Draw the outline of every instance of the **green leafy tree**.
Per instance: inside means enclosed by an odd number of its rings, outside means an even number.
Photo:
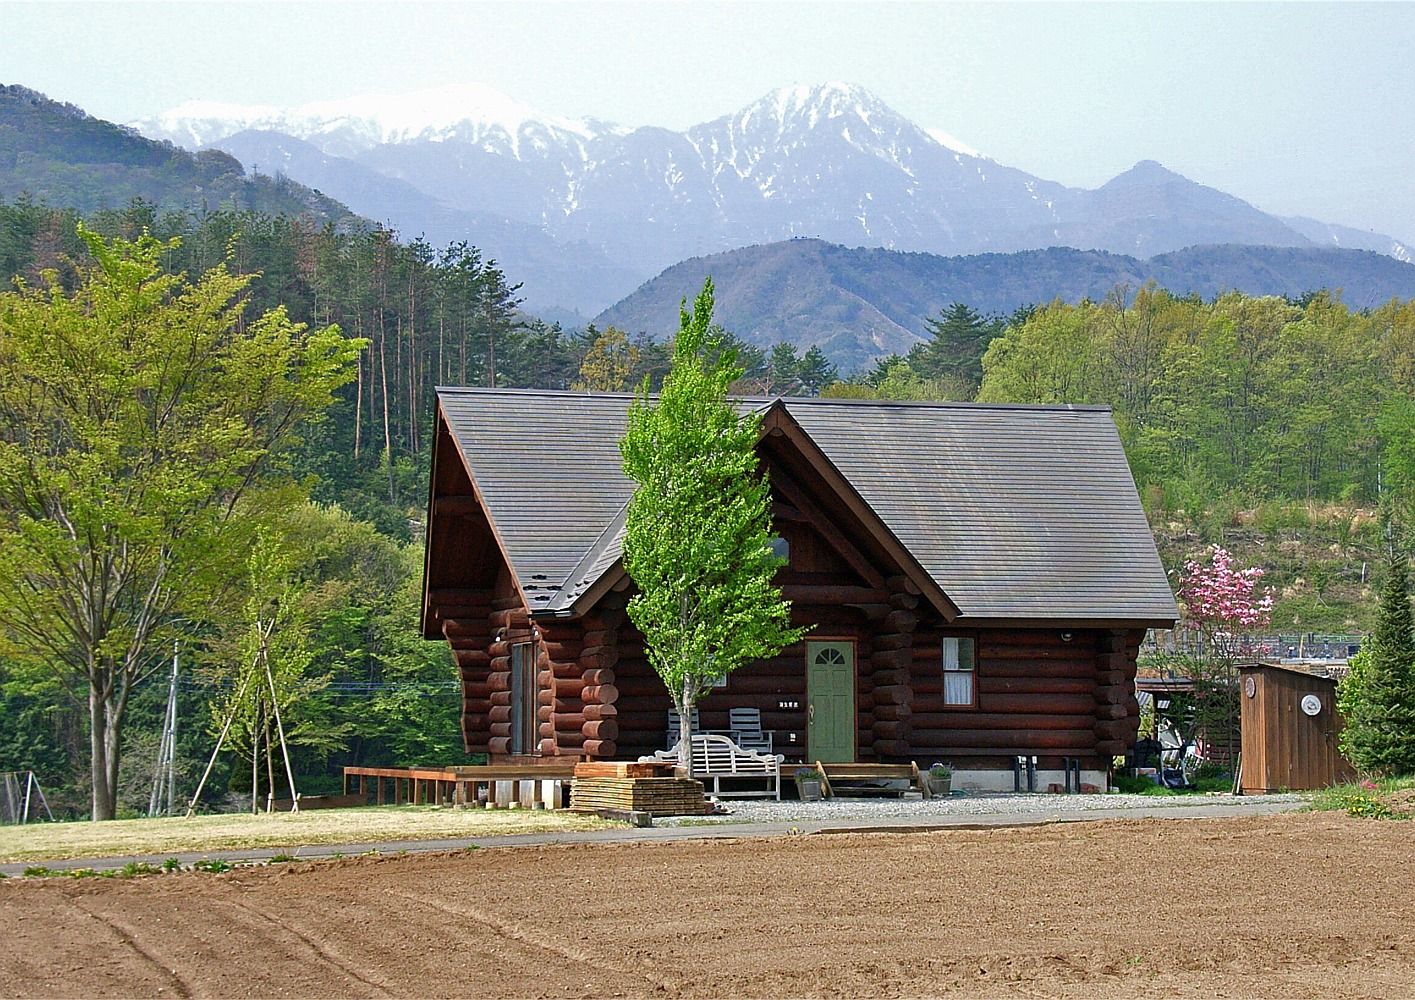
[[[631,343],[623,330],[610,326],[597,335],[586,354],[579,370],[579,379],[571,387],[577,391],[606,392],[620,392],[624,390],[640,360],[640,350]]]
[[[789,626],[790,609],[772,580],[782,561],[772,550],[769,483],[758,471],[759,414],[740,414],[728,399],[729,386],[743,374],[731,351],[723,351],[712,331],[713,288],[709,279],[689,314],[684,302],[670,368],[657,400],[650,396],[647,379],[631,407],[621,449],[624,470],[637,484],[627,512],[623,562],[639,591],[628,604],[628,615],[645,636],[649,660],[665,683],[683,723],[679,752],[682,767],[691,766],[691,709],[715,679],[752,660],[772,657],[805,633]]]
[[[333,328],[308,330],[277,308],[252,319],[244,316],[241,297],[251,282],[219,265],[194,282],[162,271],[161,260],[178,245],[147,237],[109,242],[80,230],[93,260],[73,293],[53,284],[0,295],[0,627],[19,656],[46,664],[88,702],[93,819],[114,817],[123,721],[133,689],[162,667],[172,637],[204,618],[219,595],[239,583],[254,528],[298,500],[299,491],[278,475],[279,458],[303,420],[319,418],[349,377],[360,346]]]
[[[1338,686],[1338,703],[1346,723],[1339,743],[1350,761],[1362,770],[1394,775],[1415,773],[1415,620],[1412,616],[1406,556],[1397,545],[1389,546],[1386,573],[1375,630],[1367,647],[1352,661],[1350,673]]]

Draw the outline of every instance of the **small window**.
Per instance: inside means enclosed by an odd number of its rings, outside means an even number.
[[[963,708],[976,706],[975,657],[975,640],[970,637],[943,637],[942,642],[944,689],[944,702],[946,706]]]
[[[770,542],[770,546],[772,553],[784,563],[789,563],[790,557],[790,543],[786,538],[779,536],[773,536]]]
[[[539,692],[535,645],[532,641],[511,644],[511,734],[510,751],[514,754],[535,754],[539,747],[539,723],[538,714]]]

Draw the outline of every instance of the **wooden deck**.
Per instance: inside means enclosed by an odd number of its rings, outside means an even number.
[[[507,803],[513,800],[530,806],[534,802],[550,803],[556,796],[546,794],[545,782],[568,783],[574,776],[575,761],[563,763],[528,765],[520,764],[432,768],[346,767],[342,770],[344,794],[362,796],[366,802],[369,795],[369,779],[373,779],[373,804],[438,804],[462,806],[476,805],[480,799],[478,788],[486,787],[486,801]],[[519,786],[524,782],[537,786],[524,796]],[[356,788],[351,792],[351,777]],[[390,782],[385,795],[385,782]]]

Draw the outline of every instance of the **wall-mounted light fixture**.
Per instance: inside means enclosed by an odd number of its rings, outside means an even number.
[[[1072,641],[1073,637],[1073,633],[1068,631],[1064,631],[1060,633],[1060,637],[1061,641],[1066,642]]]

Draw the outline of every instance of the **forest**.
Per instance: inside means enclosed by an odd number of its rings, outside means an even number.
[[[278,457],[281,472],[300,498],[279,521],[278,536],[252,548],[300,618],[292,741],[302,792],[329,791],[344,763],[465,763],[458,734],[454,675],[445,649],[417,638],[416,624],[432,399],[439,384],[622,391],[667,370],[666,331],[566,330],[522,313],[515,278],[465,242],[441,248],[354,220],[332,222],[238,210],[162,211],[146,201],[83,216],[23,199],[0,204],[0,272],[33,289],[50,280],[71,291],[93,259],[79,222],[105,238],[157,238],[163,271],[197,280],[222,262],[240,277],[238,326],[280,308],[292,323],[337,330],[360,346],[323,419],[302,425]],[[1374,508],[1387,503],[1409,525],[1415,518],[1415,302],[1351,310],[1334,294],[1317,291],[1296,300],[1226,295],[1203,301],[1150,287],[1117,289],[1102,302],[1042,303],[1006,316],[984,316],[960,302],[929,322],[929,340],[860,372],[841,373],[818,347],[801,354],[786,343],[764,350],[728,334],[746,369],[741,393],[1110,405],[1167,562],[1175,564],[1213,541],[1250,538],[1274,563],[1293,626],[1365,624],[1358,608],[1371,583],[1364,565],[1378,546]],[[35,769],[59,810],[81,816],[88,808],[89,721],[80,690],[33,658],[0,646],[0,770]],[[206,760],[240,640],[231,627],[260,587],[250,584],[224,602],[222,614],[180,636],[178,775],[188,794]],[[147,802],[166,697],[165,668],[153,667],[133,693],[123,731],[119,812],[141,811]],[[264,732],[256,719],[212,782],[229,806],[270,790],[273,776],[251,771]]]

